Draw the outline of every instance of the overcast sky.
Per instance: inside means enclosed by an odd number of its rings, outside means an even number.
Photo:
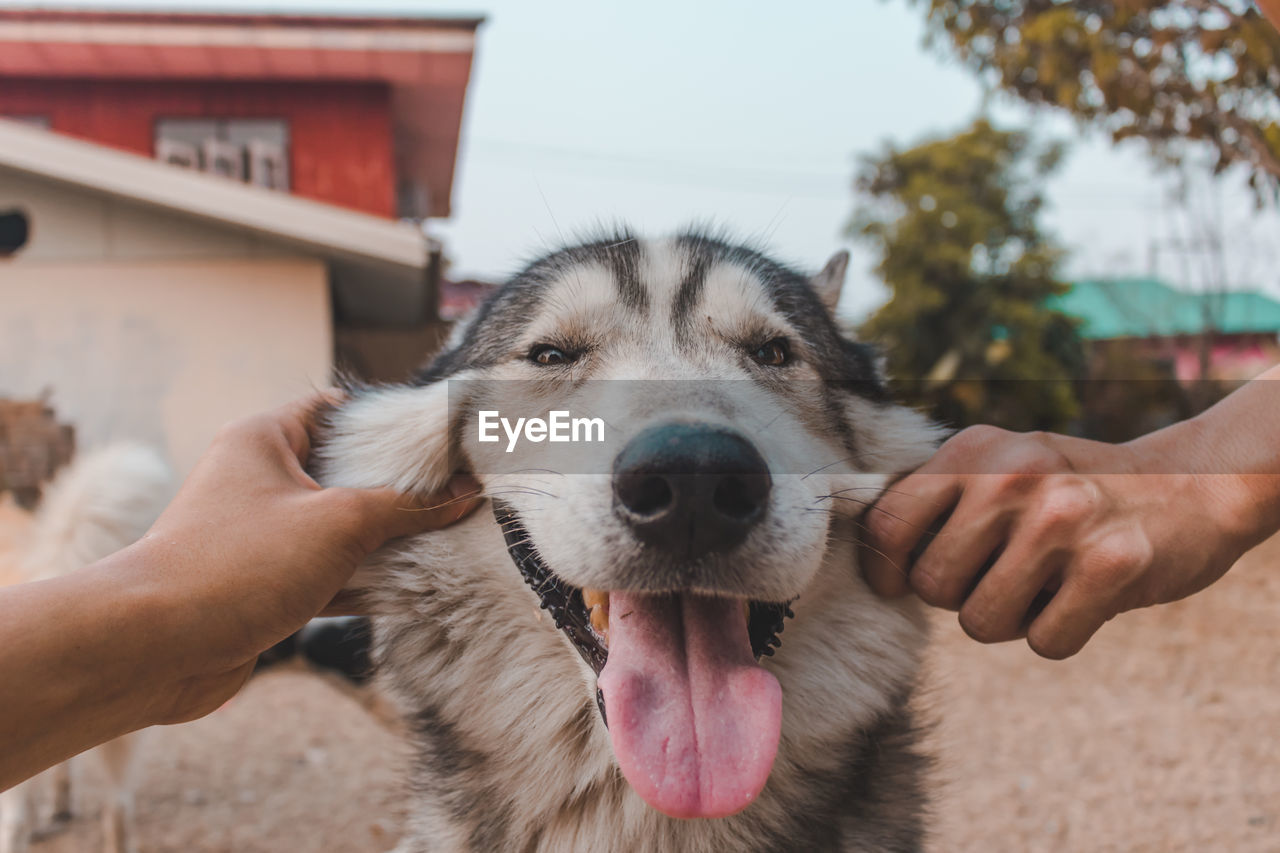
[[[843,309],[859,317],[885,297],[871,272],[872,256],[842,234],[854,202],[850,184],[858,154],[875,152],[886,139],[903,143],[960,129],[977,114],[983,96],[973,77],[923,47],[922,12],[905,0],[794,0],[786,4],[738,0],[618,2],[602,0],[456,0],[375,4],[379,10],[485,14],[466,114],[452,220],[435,228],[446,238],[456,275],[503,278],[539,249],[600,223],[627,222],[647,233],[663,233],[692,222],[712,223],[765,243],[784,259],[815,269],[842,246],[856,251]],[[1167,204],[1166,179],[1155,176],[1139,146],[1114,151],[1103,138],[1081,139],[1069,123],[1003,103],[997,113],[1004,125],[1034,123],[1042,133],[1074,140],[1073,153],[1051,187],[1047,226],[1072,251],[1068,274],[1146,273],[1154,242],[1160,272],[1175,283],[1203,287],[1203,256],[1176,251],[1167,242],[1185,236],[1188,218]],[[1228,232],[1230,276],[1280,296],[1280,218],[1258,214],[1235,179],[1197,205]],[[223,0],[217,9],[364,10],[366,4],[279,0],[269,4]],[[131,8],[207,8],[214,4],[136,0]],[[45,6],[119,7],[104,0],[70,0]],[[0,5],[35,5],[1,0]]]

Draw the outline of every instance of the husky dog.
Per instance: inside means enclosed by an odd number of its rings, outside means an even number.
[[[848,259],[843,252],[811,279],[756,251],[698,232],[652,242],[621,233],[554,252],[531,264],[485,302],[414,382],[360,389],[328,414],[312,467],[324,484],[432,493],[460,469],[479,478],[492,507],[445,531],[404,541],[375,555],[354,581],[375,617],[374,653],[383,680],[404,707],[416,747],[405,851],[917,851],[923,846],[924,769],[908,704],[925,636],[922,614],[911,601],[882,602],[867,589],[854,565],[857,519],[894,473],[918,466],[932,452],[939,434],[921,415],[891,403],[870,349],[842,335],[833,317]],[[482,439],[484,417],[518,418],[557,410],[596,415],[610,433],[608,441],[557,446],[538,442],[546,426]]]
[[[41,580],[71,572],[129,546],[146,532],[173,495],[172,472],[154,451],[141,445],[119,444],[84,455],[58,476],[49,487],[33,515],[0,498],[0,561],[9,567],[0,576],[11,582]],[[134,764],[141,732],[115,739],[0,794],[0,853],[20,853],[28,848],[35,827],[40,788],[53,788],[46,800],[55,821],[67,821],[72,815],[73,764],[85,761],[100,764],[108,784],[108,796],[102,811],[104,853],[125,853],[135,850],[132,826]]]

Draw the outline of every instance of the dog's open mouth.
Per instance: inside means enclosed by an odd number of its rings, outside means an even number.
[[[673,817],[722,817],[741,811],[759,795],[770,772],[781,732],[781,690],[775,677],[757,664],[761,656],[772,655],[791,610],[787,604],[755,602],[682,593],[657,595],[619,591],[583,590],[564,583],[541,561],[516,513],[506,504],[494,502],[494,515],[503,531],[511,557],[541,604],[599,677],[597,695],[620,767],[631,786],[652,806]]]

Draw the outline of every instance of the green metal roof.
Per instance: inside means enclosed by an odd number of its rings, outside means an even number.
[[[1085,280],[1074,283],[1069,293],[1049,299],[1049,306],[1081,320],[1080,335],[1087,339],[1139,338],[1200,334],[1210,329],[1227,334],[1256,333],[1280,333],[1280,302],[1258,292],[1236,291],[1209,293],[1191,293],[1175,289],[1150,277]]]

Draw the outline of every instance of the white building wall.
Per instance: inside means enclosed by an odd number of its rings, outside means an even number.
[[[328,383],[332,368],[332,324],[327,265],[320,259],[290,255],[253,236],[0,170],[0,211],[19,206],[31,217],[32,238],[27,248],[12,259],[0,259],[0,396],[27,398],[48,392],[61,420],[76,425],[81,449],[117,439],[139,439],[162,447],[182,473],[188,470],[218,428],[229,420],[273,406]]]

